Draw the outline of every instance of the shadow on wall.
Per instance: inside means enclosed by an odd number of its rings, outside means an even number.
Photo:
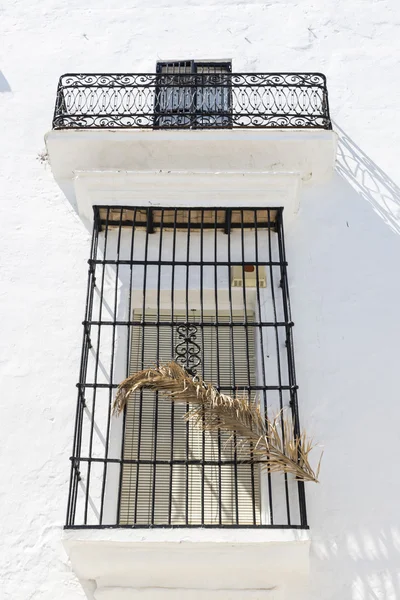
[[[370,203],[375,211],[394,232],[400,233],[400,189],[393,180],[388,177],[385,172],[370,159],[348,136],[337,123],[333,123],[334,129],[338,134],[337,162],[336,167],[339,174],[366,200]]]
[[[398,480],[395,461],[398,454],[397,428],[399,409],[396,381],[396,341],[400,325],[393,321],[393,298],[399,297],[400,284],[394,273],[391,281],[382,265],[389,258],[389,269],[395,267],[400,245],[400,238],[388,232],[387,225],[395,234],[400,234],[400,189],[393,180],[360,149],[338,125],[334,123],[334,129],[339,135],[336,167],[338,183],[322,204],[310,202],[308,210],[317,212],[325,226],[314,236],[319,238],[308,251],[311,256],[322,248],[322,258],[314,260],[308,282],[315,286],[316,296],[321,295],[321,308],[315,303],[315,329],[325,338],[316,351],[322,358],[310,358],[305,369],[319,368],[331,382],[329,391],[322,388],[319,379],[311,395],[320,394],[318,406],[311,409],[326,432],[321,488],[307,490],[312,540],[311,571],[312,593],[304,598],[323,600],[400,600],[400,522],[398,510]],[[388,415],[387,428],[377,426],[378,415]],[[387,311],[382,310],[387,292],[392,298]],[[365,411],[359,410],[361,396],[366,407]],[[329,411],[332,400],[336,402],[335,412]],[[329,278],[322,277],[325,269],[331,274]]]
[[[341,566],[336,573],[326,573],[325,581],[326,587],[322,599],[339,600],[398,600],[400,596],[400,570],[393,565],[400,565],[400,528],[395,526],[383,526],[373,532],[370,527],[365,529],[353,530],[349,529],[344,540],[338,543],[332,538],[329,543],[314,541],[313,546],[313,556],[320,561],[321,567],[324,562],[332,567],[333,561]],[[336,578],[348,582],[340,590],[340,596],[335,594],[338,589],[336,580],[329,585],[329,578]],[[352,573],[352,577],[347,577],[347,569]]]
[[[12,92],[10,91],[12,91],[10,86],[6,78],[2,72],[1,70],[0,73],[0,93]]]

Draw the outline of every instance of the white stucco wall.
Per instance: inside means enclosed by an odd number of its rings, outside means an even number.
[[[121,0],[88,2],[48,0],[35,5],[23,0],[5,3],[0,13],[0,170],[1,186],[0,221],[2,228],[0,279],[1,332],[0,343],[1,410],[0,569],[1,598],[16,600],[82,600],[83,592],[69,568],[60,540],[65,511],[75,400],[75,385],[78,374],[89,242],[89,234],[55,183],[48,165],[41,160],[44,133],[50,129],[57,79],[63,72],[152,71],[157,58],[232,58],[235,71],[321,71],[327,74],[331,111],[341,134],[337,174],[331,184],[304,191],[298,216],[286,233],[295,333],[300,408],[303,425],[326,446],[320,486],[307,486],[312,545],[310,600],[392,600],[400,598],[400,538],[398,458],[399,390],[398,384],[400,205],[398,150],[400,144],[399,83],[400,9],[396,0],[373,2],[351,0],[266,2],[138,0],[135,5]]]

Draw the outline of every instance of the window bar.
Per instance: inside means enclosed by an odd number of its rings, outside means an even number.
[[[231,323],[216,319],[212,322],[197,323],[197,328],[214,328],[217,324],[219,327],[234,328],[239,328],[243,327],[243,323],[238,321],[234,321]],[[293,327],[293,323],[287,323],[284,321],[271,322],[261,321],[258,323],[254,323],[248,320],[247,327],[256,329],[260,326],[267,328],[274,328],[278,327],[282,328]],[[166,327],[183,325],[181,320],[169,322],[154,320],[150,321],[146,320],[146,326],[151,327],[157,327],[164,326]],[[135,319],[130,321],[124,320],[116,320],[115,324],[119,326],[142,326],[142,321],[138,319]],[[92,320],[90,325],[113,326],[114,322],[112,321],[104,321]],[[253,262],[251,266],[255,266]]]
[[[130,263],[129,278],[128,301],[128,308],[127,337],[126,360],[126,377],[130,376],[130,359],[132,339],[132,332],[130,323],[132,316],[132,295],[133,273],[133,262],[135,235],[135,228],[134,224],[136,220],[136,215],[137,209],[134,207],[133,214],[133,222],[130,228],[130,234],[131,238],[130,247]],[[119,498],[117,512],[117,523],[120,523],[121,517],[121,505],[123,474],[123,466],[122,462],[124,458],[125,431],[126,425],[126,408],[123,412],[122,437],[121,442],[121,462],[119,484],[119,492],[118,496]],[[130,469],[129,476],[129,489],[132,489],[132,469]]]
[[[85,401],[83,388],[78,383],[78,393],[73,440],[70,475],[70,491],[68,499],[66,523],[72,526],[75,522],[76,500],[79,479],[79,463],[77,467],[76,458],[80,452],[82,429],[82,420]],[[92,309],[94,289],[96,280],[95,273],[95,265],[90,261],[96,256],[98,240],[98,229],[95,225],[93,229],[89,264],[85,311],[85,321],[89,319],[91,314]],[[86,378],[89,347],[84,327],[82,343],[81,362],[79,380],[82,383]]]
[[[150,208],[148,208],[147,211],[147,230],[149,234],[154,233],[154,229],[153,210]]]
[[[231,231],[232,217],[232,209],[226,209],[225,213],[225,217],[224,234],[229,235]],[[232,262],[228,257],[229,268],[231,268],[232,264]]]
[[[107,474],[109,443],[112,407],[113,401],[113,389],[110,387],[109,394],[106,435],[105,448],[105,460],[103,472],[103,476],[101,496],[100,519],[100,524],[102,524],[103,518],[105,493]],[[110,366],[110,383],[114,383],[115,344],[116,334],[116,324],[118,305],[118,292],[119,270],[119,264],[117,264],[115,271],[114,303],[113,312],[112,342]],[[117,249],[117,260],[119,260],[121,243],[123,209],[121,208],[118,228]]]
[[[83,389],[88,388],[92,388],[96,387],[98,389],[104,388],[108,389],[111,388],[116,389],[118,386],[117,382],[112,384],[108,383],[97,383],[96,385],[93,383],[85,383],[79,386]],[[293,386],[283,384],[281,385],[266,385],[264,389],[278,391],[291,390]],[[235,391],[234,385],[221,385],[219,390],[231,393]],[[254,385],[253,388],[254,391],[263,390],[265,386]],[[216,326],[215,321],[212,325]],[[142,323],[140,323],[140,327],[142,327]]]
[[[214,285],[215,307],[215,314],[219,315],[218,304],[218,229],[218,211],[217,209],[213,212],[215,213],[214,228]],[[222,483],[221,478],[222,474],[221,461],[221,432],[219,429],[217,434],[218,438],[218,500],[219,522],[220,526],[222,523]],[[216,333],[216,356],[217,378],[217,386],[218,391],[221,391],[220,363],[219,358],[219,329],[217,324],[215,329]]]
[[[198,124],[198,120],[199,116],[197,110],[198,112],[198,97],[199,83],[196,65],[195,65],[194,61],[191,61],[191,73],[193,74],[190,78],[192,81],[192,85],[190,89],[190,95],[189,118],[191,128],[196,128]]]
[[[94,381],[90,429],[89,450],[89,458],[92,459],[93,439],[95,424],[95,418],[97,390],[97,384],[99,365],[100,346],[101,334],[101,326],[98,326],[96,351],[95,360]],[[90,484],[92,460],[88,461],[86,492],[84,515],[84,523],[87,524]],[[105,279],[105,263],[102,266],[100,294],[99,299],[99,321],[101,321],[103,306],[104,283]],[[104,239],[104,246],[103,255],[106,259],[107,251],[108,233],[109,209],[107,207],[106,223]]]
[[[190,263],[186,260],[178,260],[174,261],[170,260],[162,260],[161,264],[166,266],[174,264],[177,266],[181,266],[185,267],[189,264],[192,266],[201,266],[201,261],[191,260]],[[119,261],[108,259],[106,261],[100,260],[93,261],[98,264],[114,265],[119,264],[130,265],[130,261],[121,259]],[[280,266],[280,261],[260,261],[260,266]],[[253,265],[253,263],[248,261],[244,263],[241,261],[231,261],[231,265],[241,266],[243,265]],[[150,266],[158,266],[159,260],[150,260],[146,263]],[[143,260],[133,260],[132,265],[143,265]],[[214,266],[214,261],[204,261],[203,266]],[[200,229],[197,223],[191,223],[191,230]],[[218,266],[228,266],[228,261],[222,261],[224,260],[218,262]],[[187,229],[187,223],[180,224],[179,225],[179,229]],[[231,228],[241,229],[241,227],[232,223]],[[143,226],[143,222],[135,222],[134,226]],[[249,229],[248,223],[243,223],[243,229]],[[208,228],[209,223],[204,223],[204,230]],[[160,223],[155,223],[154,226],[160,227]],[[259,227],[267,225],[259,223]],[[212,229],[214,230],[216,224],[213,224]]]
[[[174,332],[174,301],[175,279],[175,265],[176,249],[177,227],[177,210],[175,207],[174,212],[173,233],[172,250],[171,283],[171,357],[174,357],[175,353],[174,340],[175,339]],[[171,402],[171,441],[170,458],[171,462],[170,467],[169,503],[168,515],[168,524],[171,525],[172,519],[172,509],[173,487],[173,472],[174,450],[174,438],[175,434],[174,429],[174,425],[175,413],[174,402]]]
[[[84,369],[80,376],[80,381],[86,381],[87,369],[89,357],[89,353],[92,348],[92,344],[90,338],[92,326],[93,301],[96,284],[96,278],[95,274],[96,270],[96,265],[90,259],[89,264],[89,279],[92,275],[92,284],[90,292],[89,306],[85,318],[87,329],[85,330],[87,334],[86,341],[86,354],[84,362]],[[96,232],[95,246],[92,246],[91,255],[91,259],[95,258],[97,255],[97,250],[99,230],[99,222],[97,218],[97,214],[95,212],[94,219],[94,229]],[[82,387],[80,389],[82,403],[81,423],[80,425],[82,437],[83,425],[83,418],[85,409],[87,409],[85,394]],[[89,479],[87,482],[87,487],[85,497],[85,515],[87,515],[86,501],[89,491]],[[81,447],[81,438],[79,442],[79,447]],[[91,418],[94,419],[94,414]]]
[[[260,322],[259,329],[261,361],[262,383],[264,387],[262,399],[265,417],[268,415],[268,399],[266,387],[265,355],[264,348],[264,334],[262,322],[262,313],[260,291],[259,282],[260,284],[259,271],[259,253],[258,249],[259,243],[258,220],[258,213],[256,209],[254,212],[255,240],[255,252],[256,274],[256,279],[257,283],[256,292],[258,314],[258,318]],[[272,526],[274,522],[272,488],[271,473],[268,471],[267,475],[268,485],[269,520]],[[268,208],[268,213],[270,212]]]
[[[189,451],[190,433],[189,422],[186,420],[186,485],[185,492],[186,490],[185,503],[185,514],[186,524],[189,524],[189,477],[191,474],[189,468],[189,460],[190,456]],[[185,313],[186,325],[189,321],[189,269],[190,247],[190,232],[191,212],[189,208],[188,213],[187,245],[186,252],[187,262],[185,288],[186,309]],[[190,364],[189,361],[189,350],[187,346],[186,350],[187,354],[187,361],[186,368],[188,369]],[[190,408],[188,402],[186,405],[186,412],[188,412]]]
[[[292,328],[288,326],[286,330],[286,345],[288,366],[289,378],[289,383],[291,387],[290,394],[291,399],[290,403],[292,414],[294,430],[296,436],[300,436],[300,425],[298,407],[294,352]],[[281,283],[283,306],[285,320],[289,323],[291,322],[291,312],[287,271],[286,267],[284,263],[285,258],[285,247],[283,231],[283,224],[282,213],[280,213],[278,218],[277,227],[279,250],[282,261],[281,270]],[[301,525],[307,528],[306,500],[305,495],[304,482],[298,481],[297,483],[298,487],[299,505]]]
[[[282,372],[280,356],[280,344],[278,328],[275,326],[275,336],[278,372],[279,396],[280,409],[282,412],[283,407],[282,380]],[[274,320],[277,321],[277,314],[276,299],[274,287],[275,283],[274,282],[273,268],[270,264],[271,293],[273,308]],[[289,525],[291,522],[289,493],[287,473],[284,473],[285,489],[285,495],[287,519]],[[272,250],[271,229],[268,227],[268,242],[269,256],[272,257]],[[281,417],[282,439],[283,445],[285,445],[283,422]]]
[[[151,465],[155,463],[159,465],[170,465],[170,459],[160,459],[154,460],[153,458],[147,459],[130,459],[110,458],[106,459],[103,457],[94,457],[90,458],[86,457],[80,457],[81,462],[105,463],[103,462],[118,464],[138,464],[136,463]],[[187,460],[185,459],[174,459],[174,465],[201,465],[201,459],[191,459]],[[220,461],[211,459],[207,461],[208,465],[218,466],[219,463],[225,465],[234,466],[234,459],[225,459]],[[243,460],[241,464],[251,464],[251,459],[247,460]],[[108,527],[108,524],[103,526]]]
[[[242,288],[243,294],[244,316],[244,322],[246,342],[246,357],[248,385],[248,402],[250,403],[252,400],[251,396],[252,392],[250,373],[251,369],[250,365],[249,346],[248,316],[247,307],[247,297],[245,279],[246,274],[244,265],[242,265]],[[252,463],[250,468],[251,472],[252,498],[253,517],[254,525],[256,520],[255,495],[254,463]],[[242,226],[241,231],[241,248],[242,260],[244,263],[245,257],[245,247],[244,230]],[[245,218],[243,209],[241,212],[241,223],[243,224]],[[254,330],[252,330],[252,335],[254,334]],[[253,454],[251,451],[251,455],[253,458]]]
[[[143,274],[143,284],[142,295],[143,299],[142,306],[142,320],[141,331],[142,335],[141,340],[141,370],[145,368],[144,360],[145,338],[146,303],[147,278],[149,235],[150,235],[148,226],[146,229],[144,249]],[[140,390],[139,395],[139,412],[138,435],[138,450],[137,454],[138,460],[136,472],[135,500],[134,505],[134,523],[137,523],[138,502],[139,496],[140,461],[141,453],[141,437],[142,429],[143,407],[143,390]]]
[[[204,269],[203,265],[204,251],[204,209],[201,209],[201,216],[200,239],[200,320],[202,325],[204,322],[204,288],[203,279]],[[205,509],[204,505],[205,499],[205,473],[206,439],[205,432],[203,429],[202,434],[202,456],[201,479],[201,524],[204,525],[205,517]],[[204,328],[200,327],[201,335],[201,371],[202,380],[204,381],[205,374],[204,361],[204,348],[205,344],[204,333]],[[203,426],[205,422],[205,417],[203,413]]]
[[[153,453],[154,463],[153,468],[152,489],[151,512],[151,524],[155,523],[156,488],[157,460],[158,425],[158,406],[159,396],[158,392],[155,392],[154,419],[154,436]],[[157,321],[160,322],[160,303],[161,281],[161,264],[158,265],[157,280]],[[163,225],[164,211],[161,214],[161,221],[159,233],[159,261],[161,261],[162,251],[163,229]],[[156,357],[157,365],[159,364],[160,354],[160,328],[157,326]]]
[[[78,383],[78,404],[79,410],[77,416],[77,432],[76,443],[74,451],[74,457],[71,464],[73,466],[75,475],[74,482],[75,489],[73,494],[72,517],[74,522],[75,516],[79,482],[82,480],[79,463],[81,455],[82,439],[83,421],[86,404],[86,400],[83,388]],[[87,336],[86,321],[90,320],[92,312],[92,305],[95,283],[95,274],[92,263],[89,261],[87,301],[85,312],[85,319],[83,337],[83,350],[80,373],[80,381],[86,378],[88,359],[91,346],[90,341],[90,336]],[[96,237],[92,236],[91,258],[97,250],[97,241],[98,231],[96,231]]]
[[[236,384],[235,361],[235,352],[234,348],[235,346],[233,322],[233,310],[232,293],[231,270],[231,233],[229,229],[227,236],[227,256],[229,265],[228,266],[228,287],[229,309],[229,316],[230,326],[229,330],[231,343],[232,361],[232,383],[235,390],[233,397],[237,394]],[[239,524],[238,484],[237,448],[237,437],[235,434],[233,438],[234,462],[234,476],[235,500],[236,524]],[[228,215],[226,213],[225,226],[225,232],[227,229]],[[231,212],[229,209],[229,222],[231,219]],[[216,314],[217,319],[218,321],[218,314]]]

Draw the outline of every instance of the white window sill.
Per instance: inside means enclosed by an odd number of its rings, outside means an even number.
[[[160,599],[165,600],[182,597],[199,600],[230,599],[253,600],[266,597],[272,600],[283,600],[291,598],[293,591],[306,585],[308,572],[310,536],[308,530],[290,529],[106,529],[81,529],[64,531],[63,542],[71,561],[73,570],[81,581],[89,598],[96,600]]]

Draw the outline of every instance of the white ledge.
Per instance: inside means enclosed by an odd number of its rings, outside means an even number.
[[[210,543],[214,544],[223,543],[236,544],[247,543],[256,544],[304,542],[308,543],[310,539],[310,531],[305,529],[275,528],[232,528],[227,529],[207,528],[105,528],[99,529],[66,529],[63,533],[63,543],[67,547],[70,542],[74,543],[78,541],[132,543],[142,542],[151,543]]]
[[[95,138],[122,141],[131,138],[145,141],[149,140],[160,141],[196,141],[203,140],[208,142],[210,139],[223,141],[264,140],[288,140],[298,140],[300,136],[304,138],[326,139],[336,135],[332,130],[317,128],[297,128],[293,127],[281,128],[276,127],[266,128],[247,127],[243,128],[236,127],[230,128],[189,129],[157,129],[133,127],[129,128],[106,128],[71,128],[51,130],[45,135],[46,141],[55,137],[78,137],[82,139],[90,140]]]
[[[162,600],[184,597],[200,600],[213,600],[231,598],[243,600],[254,600],[265,597],[267,591],[271,600],[290,600],[294,593],[306,585],[309,565],[309,534],[308,530],[277,529],[110,529],[92,529],[65,530],[63,542],[73,567],[89,598],[96,600],[105,600],[155,598]]]
[[[101,184],[106,186],[107,197],[93,197],[90,202],[110,205],[118,203],[130,206],[145,204],[144,176],[147,172],[147,195],[149,200],[152,193],[157,198],[168,197],[168,203],[172,206],[180,206],[184,197],[187,207],[199,203],[208,206],[219,202],[235,206],[235,197],[231,203],[229,196],[235,193],[238,180],[248,177],[249,189],[247,193],[242,184],[240,199],[236,193],[236,200],[244,205],[251,201],[253,205],[254,187],[250,174],[256,179],[261,174],[268,174],[277,180],[290,174],[297,177],[298,183],[308,183],[326,181],[332,175],[335,161],[337,135],[333,131],[314,129],[280,129],[142,130],[133,128],[121,130],[104,129],[82,130],[51,130],[45,137],[51,167],[56,180],[74,206],[78,206],[82,218],[87,218],[86,211],[81,209],[80,191],[75,182],[87,172],[92,179],[96,174],[107,173],[104,177],[98,175],[97,193]],[[268,182],[258,187],[260,201],[266,206],[276,206],[278,202],[293,213],[296,209],[296,202],[292,203],[293,189],[288,190],[288,201],[280,195],[281,187],[279,183],[275,200],[273,186]],[[136,174],[143,179],[143,185],[124,187],[115,175],[112,179],[106,179],[111,174]],[[167,182],[167,187],[156,177],[156,173],[175,173]],[[221,189],[221,176],[227,176]],[[181,181],[176,184],[177,175],[181,173]],[[195,176],[199,178],[196,185]]]
[[[79,213],[82,219],[90,221],[93,219],[92,205],[125,206],[181,206],[185,207],[216,206],[246,206],[251,202],[251,206],[285,207],[287,216],[297,213],[298,208],[299,188],[301,184],[299,173],[277,172],[234,172],[230,171],[220,172],[209,172],[166,171],[95,171],[77,172],[74,181],[75,195]]]

